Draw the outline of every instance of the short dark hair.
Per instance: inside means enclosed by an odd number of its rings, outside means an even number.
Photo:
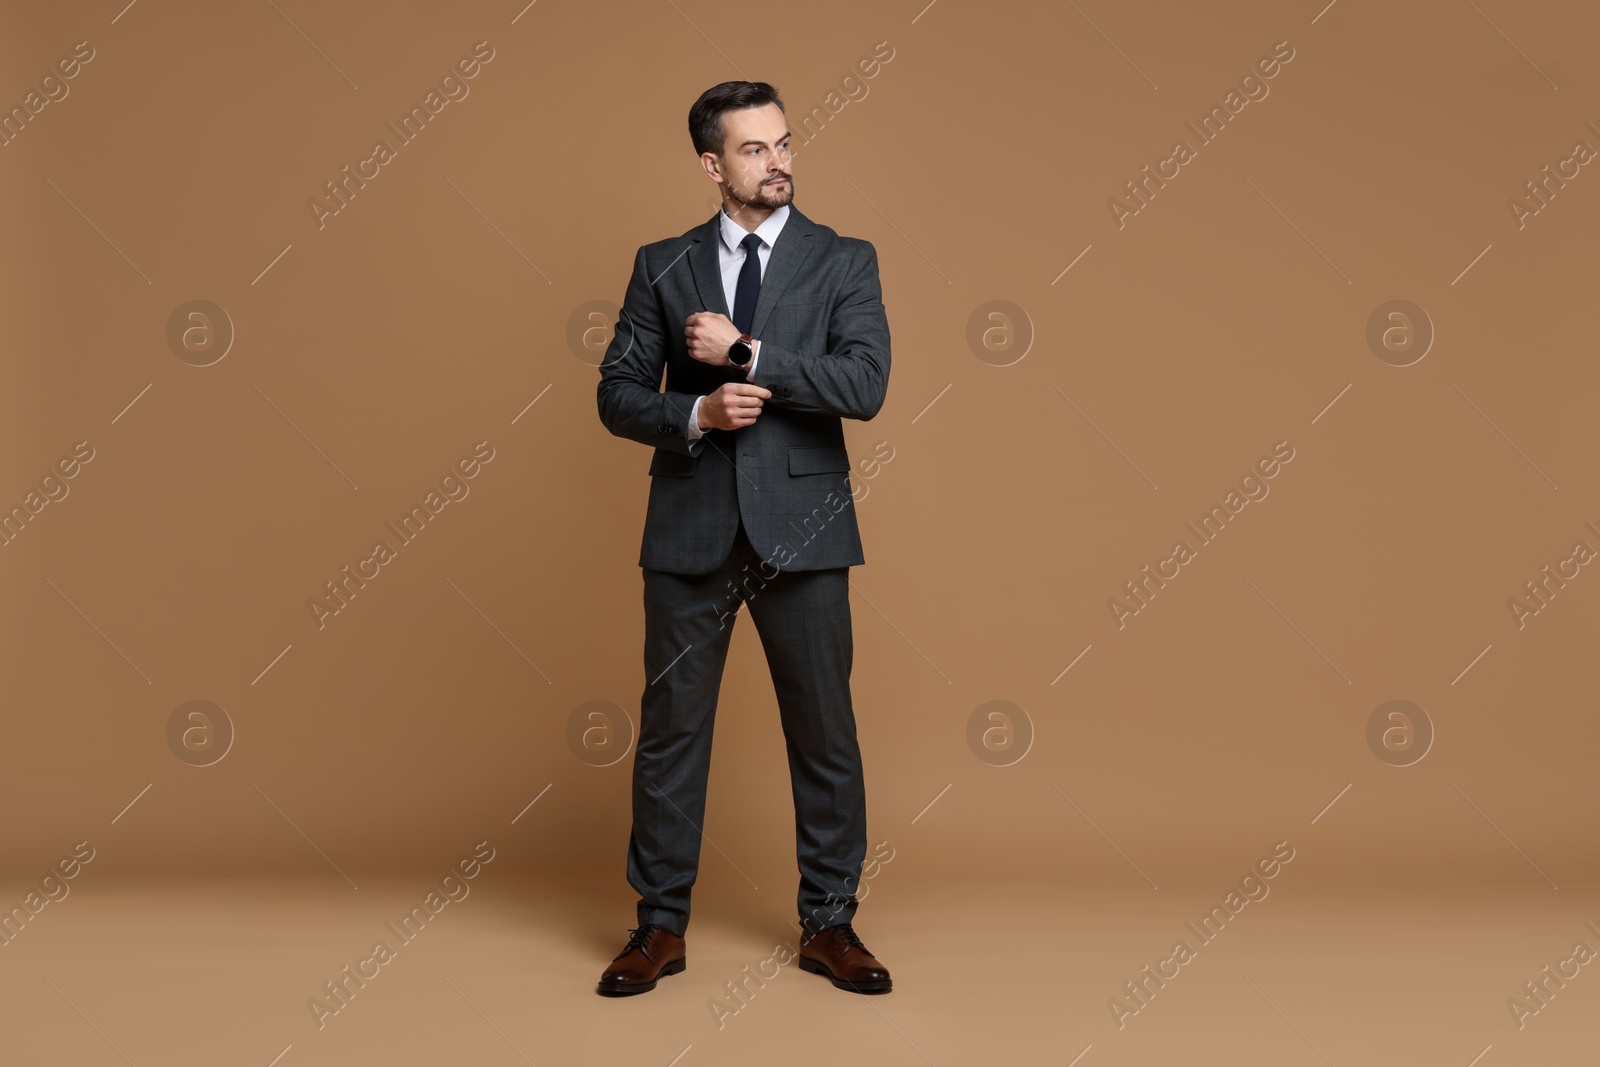
[[[783,111],[784,105],[775,88],[766,82],[728,81],[706,90],[690,108],[688,120],[689,130],[697,156],[709,152],[721,154],[726,136],[721,116],[724,111],[776,104]]]

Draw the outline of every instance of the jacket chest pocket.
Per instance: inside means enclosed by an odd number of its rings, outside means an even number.
[[[814,336],[826,332],[828,305],[820,300],[779,304],[773,308],[763,331],[776,334],[780,344],[787,338],[792,344],[794,339]]]

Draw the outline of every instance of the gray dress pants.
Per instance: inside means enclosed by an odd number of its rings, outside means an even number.
[[[852,921],[858,904],[856,893],[867,846],[863,770],[849,685],[853,650],[847,567],[810,571],[785,571],[761,557],[748,540],[741,521],[728,560],[707,575],[684,575],[643,568],[645,623],[644,660],[645,678],[632,780],[632,824],[627,859],[627,881],[639,893],[638,924],[659,923],[680,936],[685,932],[700,855],[715,712],[732,628],[747,606],[757,629],[772,678],[786,743],[793,798],[799,882],[797,901],[800,922],[813,929]]]

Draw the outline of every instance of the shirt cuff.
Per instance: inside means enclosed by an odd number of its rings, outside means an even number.
[[[745,376],[747,381],[752,381],[759,355],[761,340],[755,339],[752,345],[752,357],[750,365],[746,372]]]
[[[697,397],[691,407],[688,422],[686,435],[688,440],[693,441],[705,436],[698,426],[698,408],[703,397]]]

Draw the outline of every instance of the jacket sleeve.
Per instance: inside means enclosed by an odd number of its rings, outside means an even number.
[[[697,394],[661,390],[661,382],[668,353],[664,317],[648,272],[644,248],[639,247],[615,330],[601,365],[597,394],[598,417],[613,435],[689,455],[697,455],[703,446],[701,438],[693,449],[687,438],[687,422]]]
[[[890,335],[882,298],[876,250],[869,242],[859,241],[849,272],[840,292],[839,303],[830,314],[825,352],[802,352],[762,338],[754,383],[772,390],[773,395],[766,403],[799,411],[819,413],[866,421],[877,415],[885,400],[890,367]]]

